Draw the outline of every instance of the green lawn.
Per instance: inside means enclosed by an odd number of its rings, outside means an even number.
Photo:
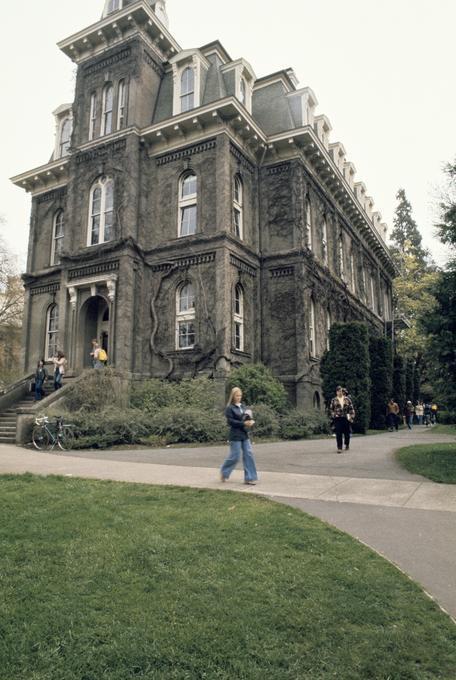
[[[456,425],[450,425],[438,424],[431,428],[427,428],[426,431],[432,433],[433,435],[438,434],[447,434],[452,435],[456,437]]]
[[[0,477],[0,680],[127,680],[131,678],[195,680],[304,680],[420,680],[456,678],[456,627],[415,584],[370,550],[345,535],[296,510],[260,498],[227,492],[203,491],[25,475]]]
[[[397,451],[396,455],[399,463],[410,472],[420,474],[428,478],[433,481],[451,484],[456,484],[456,442],[454,443],[448,443],[417,445],[403,448]]]

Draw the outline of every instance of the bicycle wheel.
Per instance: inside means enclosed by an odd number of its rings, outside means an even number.
[[[40,425],[36,425],[33,429],[32,436],[32,442],[36,449],[41,450],[45,450],[49,447],[50,441],[49,433],[46,428]]]
[[[66,451],[71,450],[73,447],[75,436],[73,430],[67,426],[63,426],[61,431],[58,435],[58,445],[61,450]]]

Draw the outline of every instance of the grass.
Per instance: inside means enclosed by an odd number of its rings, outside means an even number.
[[[419,474],[433,481],[450,484],[456,484],[456,443],[438,443],[436,444],[429,444],[412,446],[399,449],[396,453],[398,462],[406,469],[411,472]]]
[[[446,425],[442,424],[438,424],[431,428],[426,428],[426,432],[432,433],[433,435],[438,434],[445,434],[452,435],[456,437],[456,425],[452,425],[450,424]]]
[[[0,570],[2,594],[0,601],[0,680],[127,680],[137,678],[155,680],[298,680],[421,680],[454,678],[456,665],[456,626],[417,586],[386,561],[346,535],[298,511],[260,498],[237,494],[25,475],[0,477]]]

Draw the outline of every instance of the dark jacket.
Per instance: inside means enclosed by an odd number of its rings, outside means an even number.
[[[43,383],[44,382],[48,379],[48,373],[46,369],[47,368],[41,367],[43,368],[37,368],[35,375],[35,381]]]
[[[239,408],[233,405],[229,405],[225,410],[225,414],[229,428],[229,441],[243,441],[249,438],[248,432],[244,425],[244,415]],[[244,412],[246,408],[244,404],[241,404],[242,411]]]

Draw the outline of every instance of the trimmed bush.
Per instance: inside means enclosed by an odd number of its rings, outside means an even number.
[[[189,443],[227,441],[228,430],[225,417],[219,412],[190,407],[184,408],[180,407],[168,406],[156,412],[150,419],[150,433],[164,439],[168,443]]]
[[[395,400],[399,406],[401,413],[403,413],[406,399],[406,386],[405,371],[404,360],[400,355],[396,354],[394,358],[393,373],[393,395]]]
[[[372,429],[384,429],[386,426],[386,405],[391,396],[392,384],[392,353],[390,340],[382,337],[372,336],[369,340],[370,367],[371,389],[371,418],[370,425]]]
[[[297,410],[293,410],[282,417],[280,425],[280,436],[284,439],[293,440],[308,438],[312,433],[308,420],[305,414]]]
[[[255,408],[259,404],[269,405],[273,410],[279,413],[284,412],[287,407],[287,394],[285,389],[281,382],[274,376],[271,370],[262,364],[257,364],[245,365],[233,371],[228,380],[228,389],[230,390],[234,387],[239,387],[243,393],[243,401]]]
[[[366,432],[370,419],[370,376],[369,343],[368,329],[365,323],[358,322],[351,322],[347,323],[334,323],[330,331],[330,350],[324,355],[320,369],[323,381],[323,390],[326,403],[334,396],[336,385],[342,385],[347,389],[354,405],[356,416],[353,427],[356,432]]]
[[[152,379],[135,384],[131,390],[130,405],[135,408],[154,413],[159,409],[172,406],[178,406],[194,408],[200,408],[206,410],[215,408],[217,403],[217,395],[215,383],[207,378],[185,379],[179,382],[172,382],[156,379]]]
[[[82,411],[91,413],[101,411],[107,407],[125,405],[126,401],[125,396],[122,392],[122,382],[116,375],[114,370],[109,368],[103,369],[91,369],[84,372],[81,379],[69,386],[65,398],[65,407],[69,412],[78,411]]]
[[[129,445],[138,443],[150,433],[150,416],[133,409],[111,408],[98,413],[81,411],[73,413],[62,414],[67,422],[73,423],[80,434],[75,441],[75,448],[107,448],[111,446],[125,444]]]
[[[454,411],[447,411],[443,410],[437,412],[437,416],[438,422],[442,424],[449,425],[456,424],[456,412]]]
[[[252,407],[253,415],[253,419],[255,420],[255,424],[252,430],[253,437],[273,437],[278,436],[280,427],[279,424],[279,418],[273,409],[268,404],[257,404]]]

